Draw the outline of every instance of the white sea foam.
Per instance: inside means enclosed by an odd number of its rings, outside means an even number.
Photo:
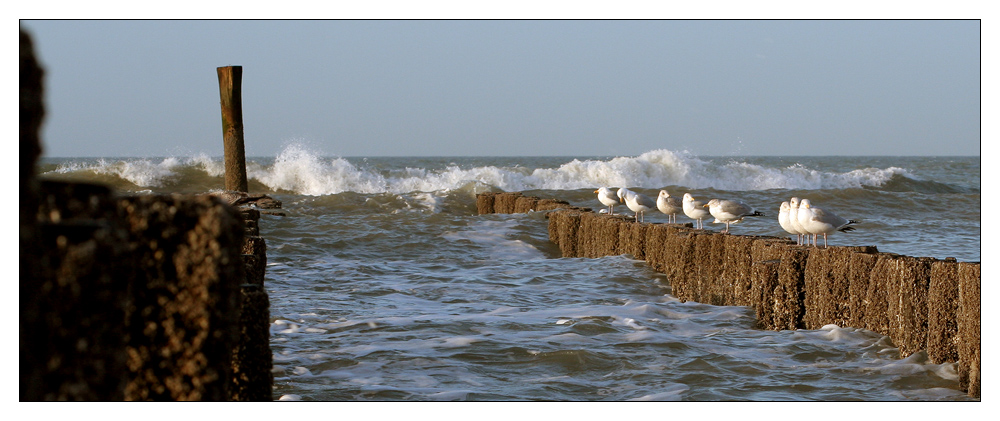
[[[412,196],[413,201],[417,206],[418,209],[422,208],[434,213],[439,213],[441,212],[444,199],[441,197],[431,193],[423,192],[424,193],[419,193]],[[407,205],[413,208],[410,201],[407,201]]]
[[[306,195],[316,195],[333,194],[349,191],[364,193],[378,193],[387,191],[385,180],[375,174],[362,171],[343,158],[336,158],[326,162],[317,155],[309,151],[300,145],[293,144],[288,146],[279,154],[271,168],[259,168],[252,172],[248,167],[248,177],[259,180],[272,189],[287,190]]]
[[[440,236],[450,241],[468,241],[487,248],[490,254],[490,261],[522,261],[544,259],[545,255],[535,247],[525,241],[508,238],[513,233],[516,222],[515,218],[503,220],[480,220],[474,221],[468,230],[456,231],[447,231]]]
[[[215,177],[222,177],[225,173],[225,167],[222,161],[213,159],[206,154],[202,153],[190,158],[190,162],[195,165],[198,166],[210,176]]]
[[[70,162],[59,165],[53,172],[59,174],[79,172],[90,172],[95,174],[116,176],[141,187],[158,187],[163,185],[164,181],[176,175],[175,168],[182,164],[181,159],[170,157],[157,163],[149,159],[139,159],[112,161],[101,159],[95,162]]]
[[[770,167],[733,160],[722,162],[702,159],[688,153],[663,149],[650,151],[634,157],[617,157],[605,160],[575,159],[550,168],[509,167],[485,165],[468,168],[453,164],[438,168],[409,168],[384,172],[340,157],[329,158],[298,143],[290,143],[275,158],[273,164],[265,165],[251,161],[247,162],[248,177],[261,183],[275,191],[289,191],[297,194],[318,196],[352,192],[364,194],[392,193],[399,194],[451,191],[477,186],[481,189],[496,188],[506,191],[541,190],[570,190],[590,188],[597,186],[626,186],[652,188],[674,185],[695,189],[709,188],[740,191],[774,189],[836,189],[883,185],[895,174],[906,174],[905,170],[896,167],[859,169],[846,172],[819,171],[797,164],[782,168]],[[52,172],[61,173],[87,171],[99,174],[116,176],[142,187],[162,187],[166,181],[178,176],[179,167],[184,166],[200,170],[210,177],[220,177],[225,173],[222,160],[199,154],[184,158],[170,157],[159,162],[149,159],[106,160],[64,163]]]
[[[58,165],[51,173],[58,174],[81,173],[88,173],[107,176],[114,176],[127,181],[140,187],[161,187],[171,180],[179,176],[179,171],[186,166],[199,169],[212,177],[219,177],[224,175],[225,171],[223,162],[212,158],[203,153],[188,157],[168,157],[158,161],[151,158],[134,158],[115,160],[103,159],[65,162]]]
[[[301,194],[314,195],[335,194],[348,191],[363,193],[399,193],[444,191],[459,189],[471,184],[491,186],[507,191],[543,189],[550,190],[566,190],[590,188],[594,186],[645,186],[650,188],[671,185],[680,185],[695,189],[706,188],[733,190],[848,188],[882,185],[895,174],[905,174],[905,170],[896,167],[859,169],[844,173],[825,172],[809,169],[799,164],[782,169],[735,161],[713,163],[685,153],[661,149],[647,152],[635,157],[618,157],[607,160],[572,160],[555,168],[535,168],[486,166],[463,168],[453,165],[437,170],[410,168],[388,176],[357,166],[342,158],[324,159],[300,145],[292,144],[279,154],[273,167],[256,169],[249,175],[273,189],[289,190]]]
[[[626,342],[640,342],[650,340],[656,337],[656,333],[646,330],[637,330],[637,331],[624,334]]]
[[[447,338],[438,346],[446,348],[456,348],[469,346],[473,343],[477,342],[481,339],[469,337],[453,337],[451,338]]]
[[[689,391],[690,387],[684,384],[677,383],[669,384],[660,387],[661,391],[657,393],[642,396],[637,398],[629,399],[629,401],[677,401],[681,400],[683,393]]]
[[[439,401],[446,401],[465,400],[469,394],[475,392],[468,390],[457,390],[453,391],[449,391],[433,393],[427,396],[427,398],[432,400]]]

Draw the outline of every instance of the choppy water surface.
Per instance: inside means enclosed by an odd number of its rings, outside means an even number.
[[[784,235],[775,219],[779,202],[797,195],[861,223],[857,231],[830,236],[831,245],[875,245],[882,251],[972,261],[980,260],[980,158],[700,158],[669,151],[652,151],[637,157],[591,158],[324,158],[294,146],[272,159],[250,159],[251,189],[282,199],[288,217],[264,216],[260,224],[268,246],[267,287],[271,300],[276,400],[560,400],[796,401],[801,400],[964,400],[953,364],[931,364],[922,352],[901,360],[890,339],[864,330],[833,326],[812,330],[774,332],[754,329],[753,309],[678,302],[670,293],[669,279],[626,255],[595,259],[563,258],[547,239],[547,222],[542,213],[475,216],[475,193],[491,190],[521,191],[600,209],[592,191],[599,186],[625,186],[652,195],[662,187],[679,196],[688,191],[700,198],[740,198],[769,215],[734,226],[734,234]],[[219,159],[199,158],[45,160],[42,170],[48,177],[101,181],[128,192],[209,191],[222,185]],[[665,222],[663,214],[646,221]]]

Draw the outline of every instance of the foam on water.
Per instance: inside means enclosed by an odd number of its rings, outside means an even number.
[[[43,176],[73,176],[80,177],[87,181],[96,181],[110,184],[114,186],[124,183],[144,188],[168,188],[179,180],[185,171],[195,170],[209,177],[221,177],[225,172],[223,163],[203,153],[188,157],[170,157],[159,159],[148,158],[112,159],[102,158],[98,159],[68,160],[60,163],[50,170],[39,175]]]
[[[450,165],[440,169],[409,168],[386,175],[367,168],[361,168],[342,158],[325,160],[301,146],[293,144],[288,146],[278,157],[273,167],[260,169],[250,175],[273,189],[291,191],[300,194],[314,195],[333,194],[349,191],[361,193],[390,193],[428,192],[459,189],[472,184],[491,186],[507,191],[536,190],[569,190],[589,188],[596,186],[655,186],[681,185],[691,188],[710,188],[731,190],[802,189],[841,189],[883,185],[895,175],[905,175],[906,171],[898,167],[860,169],[842,173],[817,171],[796,163],[786,168],[773,168],[733,160],[723,163],[716,163],[698,158],[687,153],[660,149],[647,152],[635,157],[618,157],[607,160],[586,160],[574,159],[555,168],[538,168],[483,166],[468,168]]]
[[[292,191],[298,194],[313,195],[335,194],[347,191],[353,191],[361,193],[379,193],[388,191],[385,180],[377,175],[360,170],[343,158],[336,158],[326,162],[300,145],[291,144],[279,154],[271,168],[259,168],[252,172],[248,169],[248,177],[259,180],[272,189]]]
[[[663,149],[650,151],[635,157],[618,157],[607,159],[572,159],[555,167],[545,168],[485,165],[468,167],[453,164],[432,168],[407,168],[387,170],[337,157],[328,159],[298,143],[290,143],[275,158],[271,165],[251,161],[247,163],[248,177],[275,191],[314,196],[337,194],[347,192],[366,194],[452,191],[477,186],[481,189],[492,187],[507,191],[538,190],[570,190],[590,188],[597,186],[619,186],[657,188],[675,185],[695,189],[709,188],[739,191],[777,189],[840,189],[883,186],[896,176],[907,176],[907,171],[898,167],[857,169],[845,172],[818,171],[798,163],[783,167],[769,167],[732,159],[722,162],[699,158],[688,153]],[[200,171],[205,177],[216,178],[224,176],[222,161],[201,154],[185,158],[170,157],[158,162],[150,159],[100,160],[93,162],[72,161],[60,165],[53,173],[89,172],[117,177],[141,187],[163,187],[169,180],[177,178],[181,168]]]
[[[213,159],[206,154],[202,153],[190,158],[190,162],[204,171],[208,175],[212,177],[222,177],[225,173],[224,163],[222,161]]]
[[[631,399],[628,401],[680,401],[684,393],[691,389],[689,386],[682,384],[668,384],[661,386],[660,392],[659,392]]]
[[[642,154],[637,157],[618,157],[606,161],[574,160],[555,169],[538,169],[531,175],[537,183],[524,186],[531,189],[580,189],[595,186],[643,186],[648,188],[675,185],[696,189],[710,188],[735,191],[778,189],[840,189],[882,185],[896,174],[905,174],[905,170],[895,167],[884,169],[870,168],[842,173],[823,172],[809,169],[797,163],[786,168],[773,168],[733,160],[723,163],[718,163],[701,159],[684,152],[675,152],[667,150],[654,150]]]
[[[112,161],[101,159],[94,163],[84,162],[71,162],[59,165],[52,173],[58,174],[77,173],[77,172],[92,173],[99,175],[109,175],[116,176],[140,187],[161,187],[167,179],[176,176],[176,169],[181,163],[180,159],[171,157],[157,163],[149,159],[143,159]]]
[[[521,261],[542,259],[546,256],[535,247],[524,241],[517,239],[510,239],[517,224],[517,218],[500,220],[489,220],[485,219],[475,221],[470,225],[470,229],[461,231],[447,231],[439,236],[450,241],[467,241],[489,250],[490,259],[494,261]]]

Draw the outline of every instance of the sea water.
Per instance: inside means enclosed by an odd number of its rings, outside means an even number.
[[[980,157],[701,157],[678,151],[656,150],[632,157],[446,157],[378,158],[330,157],[292,144],[275,157],[247,159],[251,191],[281,199],[286,216],[263,215],[260,224],[269,257],[265,281],[271,304],[271,346],[274,353],[274,399],[312,401],[651,401],[968,401],[959,387],[955,363],[932,364],[922,351],[901,360],[892,339],[863,329],[830,325],[817,330],[769,331],[754,329],[754,309],[681,302],[671,295],[670,280],[627,254],[594,259],[564,258],[548,239],[544,213],[476,215],[475,194],[490,191],[517,191],[601,210],[593,191],[599,186],[624,187],[652,196],[664,188],[677,197],[689,192],[699,199],[740,199],[768,215],[733,225],[733,234],[788,236],[777,223],[778,205],[794,195],[858,223],[855,231],[830,235],[830,245],[874,245],[881,251],[966,261],[980,261]],[[44,159],[38,168],[45,178],[105,183],[126,194],[201,193],[220,189],[224,183],[222,159],[202,155],[189,157]],[[666,222],[665,214],[647,213],[646,222]],[[718,231],[723,224],[705,224]]]

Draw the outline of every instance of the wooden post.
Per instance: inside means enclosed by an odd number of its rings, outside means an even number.
[[[220,91],[222,121],[224,140],[225,180],[225,189],[231,191],[248,192],[248,184],[246,171],[244,141],[241,92],[242,66],[217,67]]]

